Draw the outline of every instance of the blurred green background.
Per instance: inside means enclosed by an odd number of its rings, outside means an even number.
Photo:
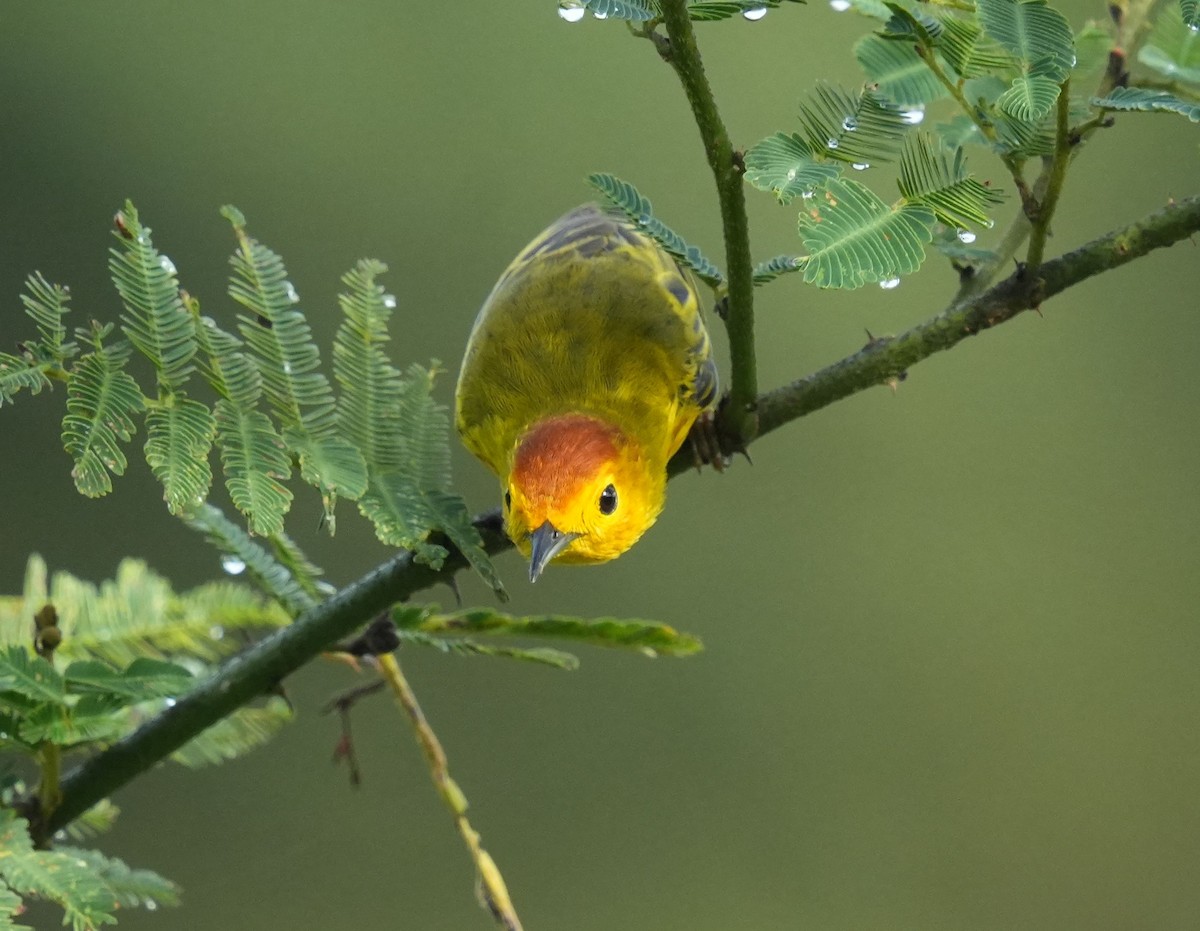
[[[1192,928],[1200,911],[1200,679],[1200,512],[1195,245],[1186,242],[1087,284],[916,368],[897,394],[874,388],[755,444],[754,463],[673,481],[664,517],[631,553],[604,568],[553,568],[532,588],[517,555],[499,559],[517,611],[652,617],[702,635],[706,653],[681,661],[589,652],[579,673],[407,651],[403,659],[529,930]],[[221,3],[8,4],[0,33],[0,295],[0,344],[32,332],[16,298],[30,270],[72,286],[77,322],[118,313],[105,267],[112,213],[130,196],[208,314],[233,319],[224,284],[232,237],[216,208],[237,203],[255,234],[284,255],[322,345],[333,335],[338,276],[363,254],[386,260],[400,305],[393,333],[400,360],[444,360],[444,402],[475,311],[508,260],[546,223],[590,195],[582,177],[606,169],[638,184],[666,221],[721,258],[717,209],[698,137],[674,74],[617,22],[562,23],[552,3]],[[122,929],[488,929],[473,897],[471,868],[404,723],[385,698],[361,706],[354,722],[366,783],[356,792],[330,760],[338,731],[317,708],[350,680],[345,669],[320,661],[287,683],[301,717],[267,748],[230,765],[197,773],[162,767],[116,796],[125,814],[103,849],[184,884],[180,911],[122,915]],[[131,472],[104,501],[79,498],[58,440],[62,389],[0,411],[5,539],[2,590],[18,591],[27,552],[95,581],[111,575],[121,555],[140,555],[183,588],[219,575],[217,555],[166,514],[134,440]],[[816,79],[858,83],[849,45],[871,24],[817,3],[698,29],[709,72],[737,145],[794,125],[796,102]],[[759,293],[760,384],[769,388],[853,352],[872,333],[896,332],[940,310],[955,284],[944,263],[891,291],[821,292],[788,278]],[[1196,128],[1179,118],[1130,115],[1090,145],[1072,173],[1050,248],[1052,255],[1191,192],[1199,179]],[[389,554],[346,506],[333,542],[317,533],[317,497],[301,490],[290,524],[336,583],[350,582]],[[750,192],[757,257],[795,249],[795,210]],[[456,445],[456,482],[476,511],[496,503],[495,481]],[[976,170],[1004,186],[1001,166],[977,153]],[[1066,9],[1076,27],[1103,7],[1076,2]],[[463,577],[466,602],[489,603],[483,585]],[[891,179],[866,176],[890,200]]]

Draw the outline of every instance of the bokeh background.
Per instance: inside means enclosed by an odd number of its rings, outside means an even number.
[[[578,673],[408,651],[403,658],[529,930],[1193,928],[1200,909],[1200,679],[1200,549],[1197,249],[1186,242],[1077,288],[1020,319],[917,366],[899,391],[868,390],[754,444],[754,464],[673,481],[664,517],[631,553],[604,568],[553,568],[533,587],[514,553],[499,558],[516,610],[657,618],[701,635],[708,650],[688,661],[588,652]],[[720,258],[718,214],[697,134],[674,74],[617,22],[561,22],[552,3],[217,2],[8,5],[0,32],[0,340],[6,349],[30,330],[16,297],[32,269],[72,286],[78,321],[119,312],[105,269],[112,213],[130,196],[208,314],[233,319],[224,281],[232,239],[218,206],[237,203],[258,236],[283,254],[322,344],[334,333],[338,276],[364,254],[386,260],[400,305],[393,333],[400,360],[444,360],[440,397],[449,403],[459,356],[477,308],[508,259],[551,219],[590,196],[582,177],[604,169],[637,183],[666,221]],[[473,897],[471,868],[407,729],[385,697],[360,707],[355,723],[366,783],[356,792],[331,760],[337,726],[317,709],[350,680],[343,667],[317,662],[287,683],[301,716],[270,746],[236,763],[198,773],[163,766],[117,795],[125,814],[103,849],[183,883],[181,910],[122,916],[121,928],[458,931],[491,927]],[[219,575],[217,555],[167,515],[134,441],[131,472],[104,501],[79,498],[58,440],[62,389],[0,411],[4,591],[18,591],[28,552],[89,579],[110,577],[120,556],[141,556],[183,588]],[[817,79],[858,83],[850,45],[871,23],[817,3],[698,29],[709,72],[738,145],[793,126],[796,103]],[[872,333],[897,332],[941,309],[955,282],[942,262],[891,291],[821,292],[788,278],[759,293],[760,383],[771,387],[851,353]],[[1196,190],[1197,129],[1180,118],[1129,115],[1079,159],[1056,221],[1053,254]],[[317,533],[318,500],[302,490],[290,526],[338,585],[353,580],[389,554],[346,506],[334,541]],[[795,211],[750,192],[757,257],[794,250]],[[475,510],[494,505],[494,480],[456,445],[456,483]],[[1066,8],[1075,26],[1103,8],[1074,1]],[[1004,186],[1001,166],[976,154],[977,171]],[[485,587],[463,577],[465,601],[488,604]],[[36,911],[37,928],[57,926],[54,913]],[[865,176],[890,198],[890,178]]]

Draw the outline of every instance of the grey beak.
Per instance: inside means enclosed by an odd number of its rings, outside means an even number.
[[[531,582],[536,582],[547,564],[570,544],[579,534],[561,532],[548,521],[546,521],[531,534],[530,578]]]

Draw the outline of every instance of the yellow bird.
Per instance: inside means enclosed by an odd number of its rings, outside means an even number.
[[[660,246],[621,216],[587,204],[560,218],[523,250],[502,275],[482,307],[469,339],[456,391],[456,424],[465,446],[501,479],[506,533],[530,561],[530,578],[535,581],[549,562],[596,563],[611,560],[630,548],[655,520],[664,505],[667,461],[683,442],[696,419],[713,405],[719,385],[695,281]]]

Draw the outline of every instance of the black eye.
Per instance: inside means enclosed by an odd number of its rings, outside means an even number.
[[[511,509],[511,491],[506,490],[504,497],[504,504],[506,509]]]
[[[612,484],[608,484],[602,492],[599,499],[599,509],[602,514],[609,515],[613,513],[617,506],[617,493],[615,488]]]

